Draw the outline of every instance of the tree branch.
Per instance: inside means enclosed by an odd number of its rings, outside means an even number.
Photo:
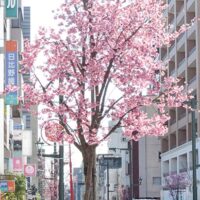
[[[131,112],[138,107],[139,106],[135,107],[131,109],[130,109],[120,117],[118,121],[112,128],[108,133],[109,134],[105,134],[107,135],[103,137],[100,142],[104,140],[108,137],[118,128],[119,128],[119,127],[121,124],[121,122],[127,114]]]

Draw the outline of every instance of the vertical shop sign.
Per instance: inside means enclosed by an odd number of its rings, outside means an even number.
[[[14,157],[13,160],[13,171],[16,172],[22,172],[22,158],[20,157]]]
[[[5,3],[6,14],[6,18],[18,18],[18,0],[7,0],[5,1],[6,5]]]
[[[15,192],[15,181],[13,180],[7,180],[8,192]]]
[[[10,41],[6,41],[6,84],[5,84],[6,86],[10,85],[17,86],[18,82],[18,58],[17,45],[17,41],[11,40]],[[13,92],[11,92],[7,94],[5,99],[6,105],[17,105],[18,103],[18,98],[17,91]]]
[[[0,191],[3,192],[8,192],[8,185],[6,180],[4,181],[0,181]]]

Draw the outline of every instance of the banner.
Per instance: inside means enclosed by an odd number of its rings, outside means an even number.
[[[15,181],[13,180],[0,180],[0,192],[15,192]]]
[[[36,176],[36,165],[32,164],[26,164],[28,165],[24,165],[24,176],[29,177]]]
[[[17,41],[11,40],[10,41],[6,41],[6,71],[5,84],[6,86],[11,85],[17,86],[18,84],[18,56],[17,45]],[[11,92],[7,94],[6,95],[5,101],[6,105],[18,105],[18,98],[17,91],[13,92]]]
[[[32,143],[33,145],[32,138],[32,131],[28,130],[23,130],[22,135],[22,155],[25,156],[32,156]]]
[[[3,192],[8,192],[8,185],[6,180],[4,181],[0,181],[0,191]]]
[[[8,192],[15,192],[15,181],[13,180],[7,180]]]
[[[18,0],[6,0],[5,2],[6,14],[6,18],[18,18]]]
[[[13,171],[18,172],[22,172],[22,158],[20,157],[14,157],[13,160]]]

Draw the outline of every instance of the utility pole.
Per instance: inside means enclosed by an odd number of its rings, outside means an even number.
[[[109,180],[109,160],[107,158],[107,200],[109,200],[109,185],[110,187]]]
[[[192,165],[193,169],[193,200],[197,200],[197,180],[196,171],[197,167],[196,152],[196,126],[195,121],[196,123],[195,114],[195,100],[194,97],[191,101],[192,113],[192,120],[191,118],[192,122],[192,159],[193,167]]]
[[[73,186],[72,171],[72,167],[71,152],[71,144],[69,144],[69,161],[70,175],[70,200],[74,200],[74,191]]]
[[[64,165],[63,157],[64,147],[62,143],[60,146],[59,144],[59,157],[60,155],[59,162],[59,200],[64,200],[64,179],[63,175],[64,177],[64,173],[63,169]]]
[[[59,145],[59,157],[60,155],[59,164],[59,200],[64,200],[64,142],[62,139],[62,144]],[[61,105],[63,101],[63,96],[61,95],[59,95],[59,105]],[[59,85],[62,82],[59,78]]]
[[[54,183],[54,198],[57,198],[58,196],[57,179],[58,173],[58,168],[57,163],[58,165],[57,160],[57,158],[54,158],[54,173],[53,177]],[[56,143],[54,143],[54,150],[53,154],[56,155]]]

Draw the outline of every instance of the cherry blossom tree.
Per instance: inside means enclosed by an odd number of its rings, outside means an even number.
[[[192,184],[191,178],[189,174],[187,173],[181,173],[179,174],[173,174],[165,178],[166,186],[165,184],[165,189],[169,191],[170,198],[173,200],[177,200],[181,199],[180,196],[181,196],[181,192],[185,191],[187,187],[191,186]]]
[[[166,63],[158,59],[158,49],[164,46],[170,46],[171,42],[185,29],[172,33],[167,32],[166,21],[162,14],[166,6],[161,1],[153,0],[137,0],[133,1],[119,0],[102,1],[98,0],[70,0],[54,12],[57,28],[40,28],[37,39],[32,43],[26,41],[25,50],[22,55],[21,74],[31,73],[31,81],[23,86],[25,105],[28,110],[34,105],[42,105],[41,111],[37,114],[44,119],[46,134],[49,140],[58,142],[65,141],[73,143],[83,156],[86,192],[84,198],[86,200],[95,200],[95,151],[97,146],[119,128],[123,128],[123,134],[130,139],[137,140],[145,135],[164,135],[167,131],[166,122],[170,119],[165,108],[182,106],[188,97],[184,92],[184,87],[178,85],[178,80],[172,77],[166,77]],[[143,107],[154,107],[157,111],[150,116]],[[107,120],[113,120],[113,127],[108,127]]]

